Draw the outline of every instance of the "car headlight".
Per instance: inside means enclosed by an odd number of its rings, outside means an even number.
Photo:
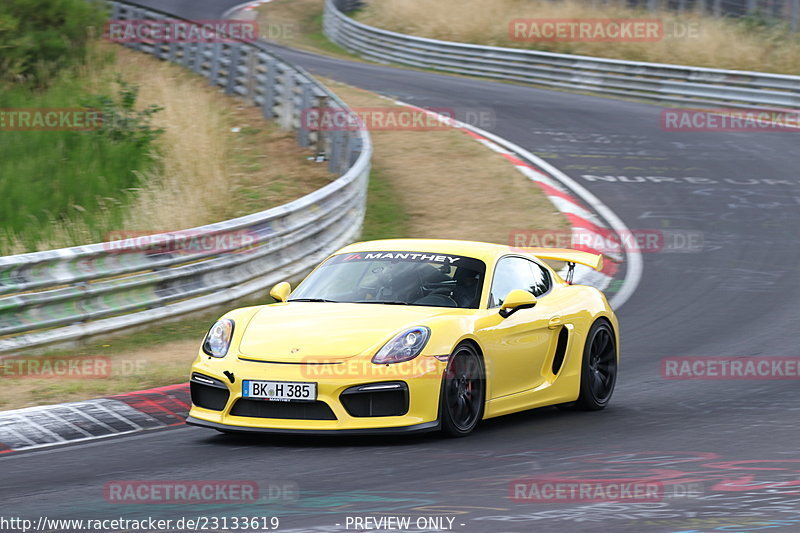
[[[221,358],[226,355],[230,345],[234,328],[234,322],[230,319],[224,319],[216,322],[211,328],[207,334],[202,347],[203,351],[210,356]]]
[[[397,335],[383,346],[373,358],[372,362],[376,364],[385,364],[396,363],[410,360],[417,356],[425,346],[430,336],[430,329],[423,326],[416,326],[403,331]]]

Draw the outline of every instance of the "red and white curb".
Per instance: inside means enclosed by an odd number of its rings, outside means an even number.
[[[523,148],[489,132],[432,111],[397,100],[392,100],[397,104],[417,110],[435,118],[440,121],[462,131],[506,159],[523,174],[539,186],[558,211],[565,215],[570,225],[575,242],[602,243],[601,249],[583,245],[574,247],[584,251],[601,254],[606,258],[603,268],[599,271],[577,264],[575,271],[575,282],[594,286],[602,291],[609,288],[622,263],[626,266],[625,277],[609,303],[618,310],[630,296],[640,281],[642,264],[641,253],[634,242],[622,237],[632,233],[614,212],[582,186],[548,163]]]
[[[189,384],[179,384],[85,401],[0,412],[0,455],[16,451],[37,449],[69,443],[85,441],[184,424],[190,405]]]

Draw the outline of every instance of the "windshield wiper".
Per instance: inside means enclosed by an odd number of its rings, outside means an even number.
[[[289,299],[288,302],[315,302],[336,303],[342,303],[337,301],[327,299],[319,298],[298,298],[296,299]]]

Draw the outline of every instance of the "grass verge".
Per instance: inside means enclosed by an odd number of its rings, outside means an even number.
[[[0,390],[0,411],[38,405],[69,402],[184,382],[188,379],[188,370],[205,332],[218,316],[208,315],[179,321],[154,325],[138,333],[94,342],[73,350],[57,349],[38,355],[22,355],[0,361],[0,376],[4,385]],[[71,361],[82,362],[80,370],[68,371],[66,375],[57,375],[57,369]]]
[[[408,233],[407,215],[405,207],[400,203],[393,183],[385,174],[384,169],[372,167],[370,174],[370,181],[368,187],[367,208],[361,238],[363,240],[373,240],[405,237]]]
[[[144,174],[154,171],[157,163],[153,139],[118,138],[110,134],[104,122],[102,127],[93,126],[91,131],[58,131],[14,130],[24,115],[50,110],[62,117],[80,117],[76,110],[91,106],[103,97],[116,112],[124,87],[117,87],[109,75],[115,64],[114,54],[106,48],[94,47],[88,64],[60,72],[47,87],[37,89],[9,84],[0,88],[0,151],[0,254],[12,251],[32,251],[52,234],[51,228],[69,220],[78,221],[87,233],[97,236],[101,234],[103,224],[120,225],[123,212],[132,197],[130,193],[142,184]],[[136,126],[121,126],[120,132],[131,133]],[[85,124],[81,118],[72,124]],[[63,127],[70,128],[71,119]]]
[[[179,230],[256,212],[285,203],[324,186],[336,177],[328,172],[326,166],[309,160],[310,152],[297,146],[294,132],[282,131],[276,124],[263,120],[259,110],[208,85],[206,80],[182,68],[115,45],[99,44],[98,49],[106,59],[101,65],[89,65],[75,73],[81,81],[73,82],[63,104],[80,100],[80,94],[105,93],[119,75],[129,84],[139,88],[140,106],[156,105],[164,108],[152,118],[153,126],[164,130],[157,143],[158,154],[152,154],[156,163],[149,168],[136,164],[138,160],[111,152],[115,166],[101,169],[89,161],[99,158],[97,149],[86,140],[94,132],[69,132],[81,142],[76,145],[54,143],[61,153],[27,158],[25,168],[10,167],[9,161],[0,159],[0,170],[3,175],[26,176],[27,179],[2,180],[2,185],[24,192],[30,183],[42,183],[41,197],[50,198],[66,188],[53,181],[50,166],[66,172],[64,180],[72,189],[83,192],[83,196],[67,195],[47,209],[34,208],[37,213],[35,239],[16,232],[0,251],[3,255],[103,241],[109,232],[130,231],[149,233]],[[35,147],[39,142],[52,143],[51,132],[17,132],[23,141]],[[123,184],[117,179],[120,174],[135,178]],[[18,205],[39,205],[25,197]]]
[[[373,0],[353,16],[360,22],[393,31],[430,38],[486,45],[521,48],[630,60],[689,65],[714,68],[749,70],[795,74],[800,70],[800,34],[789,34],[785,22],[756,15],[741,19],[717,18],[694,12],[682,14],[666,11],[656,13],[612,4],[593,4],[578,0],[551,1],[546,0],[442,0],[435,2],[424,0]],[[573,19],[659,19],[664,29],[664,38],[651,42],[601,42],[585,40],[522,42],[509,33],[509,24],[516,19]]]

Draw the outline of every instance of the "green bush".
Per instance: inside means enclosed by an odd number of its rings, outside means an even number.
[[[84,60],[90,40],[102,34],[106,13],[100,2],[83,0],[1,0],[0,5],[0,74],[4,82],[41,87],[47,85],[59,71]]]
[[[75,108],[77,102],[102,113],[103,121],[99,129],[91,131],[0,131],[0,255],[6,255],[11,242],[20,242],[30,251],[35,251],[38,242],[49,236],[53,223],[67,229],[75,219],[83,222],[93,241],[100,242],[107,231],[119,228],[126,207],[140,185],[143,173],[152,169],[157,162],[156,141],[161,131],[150,124],[151,116],[161,109],[153,105],[141,111],[136,110],[137,89],[121,81],[116,89],[109,88],[106,94],[87,96],[82,82],[66,74],[54,79],[47,90],[34,92],[18,87],[0,93],[0,108]]]
[[[136,110],[136,103],[138,98],[139,88],[124,81],[121,76],[117,76],[116,82],[119,87],[119,92],[116,98],[106,95],[94,95],[82,101],[83,107],[97,110],[102,118],[102,126],[97,132],[116,143],[127,143],[140,148],[149,148],[159,135],[163,133],[163,129],[153,127],[151,123],[152,116],[164,108],[153,104],[142,110]]]

